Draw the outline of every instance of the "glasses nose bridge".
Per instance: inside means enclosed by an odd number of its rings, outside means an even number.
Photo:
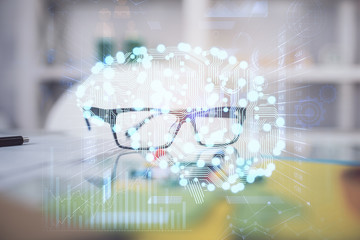
[[[177,133],[179,132],[183,124],[190,123],[191,123],[191,124],[195,131],[195,124],[191,116],[191,113],[188,113],[184,111],[184,112],[178,115],[179,120]]]

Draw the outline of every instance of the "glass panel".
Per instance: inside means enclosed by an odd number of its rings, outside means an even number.
[[[114,126],[114,130],[117,134],[118,140],[120,145],[137,149],[142,148],[157,147],[165,145],[169,143],[173,140],[176,130],[178,126],[178,121],[176,116],[171,114],[157,112],[145,111],[137,111],[133,112],[119,113],[116,120],[116,125]]]
[[[197,133],[195,138],[202,143],[208,146],[212,146],[216,144],[227,144],[235,140],[241,133],[243,129],[240,123],[240,111],[232,111],[232,109],[223,108],[219,108],[219,109],[207,111],[208,112],[197,113],[195,119]]]

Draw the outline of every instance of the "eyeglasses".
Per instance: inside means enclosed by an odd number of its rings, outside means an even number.
[[[141,150],[152,150],[169,147],[173,142],[181,127],[185,123],[191,123],[195,133],[195,140],[201,145],[209,147],[219,147],[228,145],[237,141],[242,131],[242,125],[245,119],[246,109],[238,107],[225,107],[186,109],[180,109],[171,111],[167,109],[151,108],[127,108],[105,109],[94,107],[84,107],[84,116],[89,130],[91,130],[89,118],[94,118],[94,121],[106,122],[110,125],[115,141],[118,147],[126,149]]]

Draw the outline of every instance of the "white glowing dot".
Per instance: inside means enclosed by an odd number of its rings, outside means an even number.
[[[230,146],[227,146],[225,150],[227,154],[231,154],[230,155],[234,153],[235,149],[234,151],[234,147]]]
[[[239,65],[240,67],[240,68],[244,69],[248,68],[248,63],[245,61],[241,61]]]
[[[188,182],[186,178],[185,180],[184,178],[180,180],[179,183],[181,186],[186,186]]]
[[[283,127],[285,125],[285,121],[284,118],[280,117],[278,119],[277,117],[276,123],[278,127]]]
[[[140,143],[137,141],[133,141],[131,145],[132,148],[136,150],[137,149],[140,147]]]
[[[248,149],[252,152],[258,152],[260,149],[260,143],[256,140],[253,139],[252,141],[251,139],[248,145]]]
[[[236,57],[232,56],[230,56],[229,59],[229,64],[233,65],[237,63],[237,61]]]
[[[208,191],[214,191],[215,190],[215,186],[212,184],[208,184],[207,187]]]
[[[154,159],[154,158],[153,154],[149,153],[146,154],[146,159],[148,162],[152,162]]]
[[[241,124],[238,124],[236,123],[232,125],[231,129],[234,134],[237,135],[241,134],[243,131],[243,126],[242,128]]]
[[[266,133],[267,132],[271,131],[271,125],[268,123],[266,123],[263,125],[263,129]]]
[[[244,190],[245,187],[243,183],[239,183],[231,187],[231,191],[232,193],[236,193],[240,191]]]
[[[259,96],[258,97],[258,92],[254,91],[250,91],[247,95],[248,100],[252,102],[257,101]]]
[[[279,156],[281,154],[281,150],[279,148],[275,148],[273,149],[273,153],[275,156]]]
[[[202,50],[200,47],[196,47],[195,46],[194,51],[196,54],[201,54]]]
[[[274,171],[275,169],[275,164],[274,163],[270,163],[267,165],[267,169],[271,170],[269,171]]]
[[[110,56],[106,56],[104,60],[107,65],[111,65],[114,61],[113,57],[109,55]]]
[[[117,52],[116,57],[117,62],[121,64],[125,62],[125,56],[123,52]]]
[[[228,182],[231,184],[235,183],[235,182],[238,177],[236,174],[232,174],[234,175],[230,175],[228,178]]]
[[[201,168],[205,166],[205,161],[201,159],[197,161],[197,167]]]
[[[214,47],[210,49],[210,54],[214,56],[217,56],[219,53],[219,49],[215,47]]]
[[[140,110],[144,108],[144,101],[141,99],[135,99],[137,100],[133,101],[133,105],[135,109],[136,110]]]
[[[172,165],[174,166],[171,166],[170,170],[174,173],[178,173],[180,170],[180,168],[176,165]]]
[[[239,80],[238,78],[238,84],[240,88],[243,88],[246,84],[246,80],[244,78],[240,78]]]
[[[223,50],[219,51],[218,55],[219,59],[223,60],[227,58],[228,56],[227,52],[225,51],[221,51]]]
[[[255,180],[255,176],[251,175],[248,175],[246,179],[247,182],[249,183],[253,183]]]
[[[208,92],[212,92],[214,88],[214,84],[212,83],[210,83],[205,86],[205,91]]]
[[[222,185],[222,187],[225,191],[226,190],[230,189],[230,184],[228,182],[224,182]]]
[[[240,99],[238,102],[239,106],[242,107],[246,107],[248,103],[246,99]]]
[[[159,44],[157,47],[157,51],[160,53],[161,53],[165,52],[166,48],[163,44]]]
[[[236,164],[240,166],[244,165],[245,161],[243,158],[238,158],[237,157]]]
[[[189,44],[185,43],[180,43],[178,44],[178,48],[180,51],[189,52],[191,50],[191,46]]]
[[[256,76],[254,80],[257,85],[260,85],[264,84],[264,80],[265,81],[263,76]]]
[[[81,85],[77,88],[76,95],[78,98],[82,98],[84,96],[86,88],[85,90],[85,87],[82,85]]]
[[[162,169],[166,169],[168,166],[168,165],[167,161],[163,160],[162,159],[159,163],[159,167]]]
[[[216,166],[220,165],[220,161],[221,163],[220,158],[216,157],[215,156],[212,160],[212,164],[215,166]]]
[[[277,147],[280,149],[285,149],[286,145],[285,141],[283,140],[279,140],[277,143]]]
[[[270,96],[267,100],[269,104],[275,104],[276,102],[276,98],[274,96]]]

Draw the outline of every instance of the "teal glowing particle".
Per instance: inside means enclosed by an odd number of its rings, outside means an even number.
[[[255,176],[251,174],[249,174],[246,179],[247,182],[249,183],[253,183],[255,180]]]
[[[261,85],[264,84],[265,80],[263,76],[256,76],[254,80],[257,85]]]
[[[274,96],[270,96],[267,100],[269,104],[275,104],[276,102],[276,98]]]
[[[186,178],[185,180],[184,178],[180,180],[179,183],[181,186],[185,187],[186,186],[188,182]]]
[[[152,162],[154,159],[154,155],[150,153],[147,153],[146,155],[146,159],[148,162]]]
[[[283,127],[285,125],[285,121],[284,118],[280,117],[278,119],[277,117],[276,124],[278,127]]]
[[[197,161],[197,167],[201,168],[205,166],[205,161],[201,159]]]
[[[242,107],[246,107],[248,103],[246,99],[240,99],[238,102],[239,106]]]
[[[263,130],[266,132],[270,132],[271,130],[271,125],[269,123],[265,123],[263,126]]]
[[[219,164],[221,163],[220,158],[216,157],[215,157],[212,159],[212,164],[215,166],[221,165]]]
[[[140,143],[138,141],[134,141],[131,143],[131,147],[136,150],[140,148]]]
[[[234,65],[238,62],[237,61],[236,57],[232,56],[230,56],[228,62],[229,60],[229,64]]]
[[[83,117],[87,119],[91,117],[91,112],[89,111],[84,111],[83,116]]]
[[[273,151],[273,155],[277,156],[281,155],[281,149],[277,148],[274,148]]]
[[[238,158],[237,158],[236,163],[238,166],[242,166],[246,163],[245,162],[244,158],[240,158],[242,157]]]
[[[170,172],[177,173],[181,170],[180,169],[177,165],[172,165],[174,166],[171,166],[170,170],[172,171]]]
[[[125,61],[125,56],[123,52],[117,52],[116,57],[116,59],[119,64],[123,64]]]
[[[182,42],[178,44],[178,49],[181,51],[187,52],[191,51],[191,46],[189,44],[185,43],[182,43]]]
[[[201,54],[202,53],[202,49],[200,47],[196,47],[195,46],[194,51],[196,54]]]
[[[159,44],[157,47],[157,51],[160,53],[164,53],[166,49],[166,48],[163,44]]]
[[[127,132],[129,136],[131,136],[137,131],[136,128],[132,127],[134,128],[130,128]]]
[[[210,54],[214,56],[218,56],[219,52],[219,49],[215,47],[212,47],[210,50]]]
[[[230,184],[228,182],[224,182],[222,185],[222,188],[225,190],[229,190],[230,188]]]
[[[241,124],[236,123],[231,126],[232,133],[234,133],[236,135],[241,134],[243,131],[243,126],[242,128]]]
[[[113,57],[109,55],[110,56],[106,56],[104,61],[105,61],[106,64],[109,65],[113,64],[114,60]]]
[[[240,78],[239,80],[238,78],[238,85],[241,89],[242,88],[246,85],[246,80],[244,78]]]
[[[258,96],[258,92],[254,91],[250,91],[249,93],[248,91],[247,97],[250,102],[254,102],[258,100],[259,94]]]
[[[219,59],[224,60],[228,57],[228,55],[226,51],[221,51],[223,50],[219,51],[218,56]]]
[[[208,191],[214,191],[215,190],[215,186],[212,184],[208,184],[207,187]]]
[[[241,69],[247,69],[248,67],[248,63],[245,61],[241,61],[239,65]]]

